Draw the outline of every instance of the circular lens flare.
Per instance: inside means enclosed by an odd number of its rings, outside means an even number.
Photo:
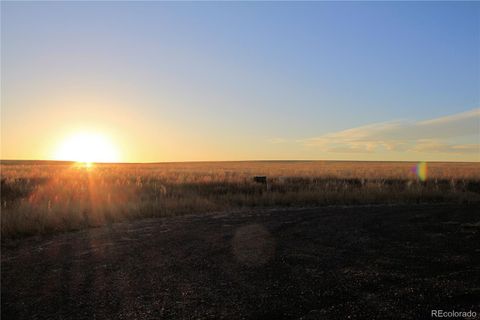
[[[426,181],[427,177],[427,163],[425,162],[419,162],[413,169],[412,167],[412,172],[414,172],[417,176],[420,181]]]

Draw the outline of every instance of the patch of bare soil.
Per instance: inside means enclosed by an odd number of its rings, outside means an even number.
[[[430,319],[431,309],[480,312],[480,205],[459,206],[449,205],[418,205],[414,206],[388,206],[328,207],[312,209],[253,210],[220,214],[200,215],[145,220],[53,236],[32,238],[2,243],[1,288],[1,319],[150,319],[167,318],[190,319],[359,319]]]

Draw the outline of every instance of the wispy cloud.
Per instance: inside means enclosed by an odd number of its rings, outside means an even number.
[[[463,154],[480,152],[479,138],[480,132],[480,108],[444,117],[423,121],[414,122],[404,121],[394,121],[372,124],[341,131],[329,133],[316,137],[300,140],[302,144],[319,149],[326,152],[343,153],[372,153],[393,151],[400,152],[443,153],[454,153]]]

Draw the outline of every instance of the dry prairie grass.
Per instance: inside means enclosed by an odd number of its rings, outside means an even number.
[[[391,203],[450,202],[480,202],[480,163],[428,163],[428,180],[420,182],[412,169],[416,163],[398,162],[283,161],[179,163],[147,164],[96,164],[90,168],[68,163],[3,161],[1,165],[1,223],[2,238],[79,229],[87,227],[104,225],[112,222],[143,217],[151,217],[259,206],[312,206]],[[256,175],[267,175],[268,185],[256,183],[251,178]]]

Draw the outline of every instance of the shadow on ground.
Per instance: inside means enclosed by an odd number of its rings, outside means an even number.
[[[171,218],[152,219],[48,237],[30,238],[2,243],[1,290],[1,314],[3,319],[154,319],[162,318],[195,319],[319,319],[430,318],[431,309],[480,311],[480,206],[418,205],[414,206],[329,207],[313,209],[289,209],[242,211],[222,214],[194,215]]]

